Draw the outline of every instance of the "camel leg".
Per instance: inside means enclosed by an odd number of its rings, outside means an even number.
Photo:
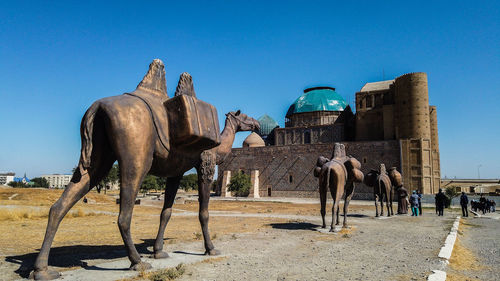
[[[391,211],[390,207],[391,209],[390,200],[390,194],[387,194],[386,192],[385,199],[386,203],[387,215],[389,218],[391,215]]]
[[[167,178],[167,181],[165,191],[164,205],[161,213],[160,222],[159,228],[154,247],[154,258],[159,259],[163,258],[167,258],[170,256],[165,252],[163,252],[163,244],[164,232],[167,225],[171,216],[172,208],[175,198],[182,176],[178,177],[173,177]]]
[[[48,269],[48,260],[51,246],[60,223],[64,217],[73,206],[86,194],[106,176],[115,161],[114,155],[110,153],[102,153],[107,150],[106,143],[102,143],[100,139],[96,138],[94,149],[92,153],[93,170],[85,170],[79,165],[74,173],[70,183],[68,185],[61,196],[50,208],[48,222],[44,239],[40,252],[37,257],[34,266],[33,278],[36,280],[49,280],[57,278],[60,276],[59,272]],[[80,174],[83,170],[83,175]]]
[[[322,219],[322,228],[326,228],[326,224],[325,219],[326,211],[327,191],[325,187],[324,188],[320,182],[320,187],[319,191],[320,195],[320,201],[321,207],[320,211]]]
[[[58,278],[60,275],[57,271],[49,270],[48,267],[48,259],[51,246],[59,225],[64,217],[74,204],[86,194],[89,190],[89,175],[85,173],[78,182],[71,182],[65,190],[62,195],[50,208],[48,222],[44,239],[39,255],[38,255],[34,265],[34,280],[49,280]]]
[[[389,200],[390,204],[390,209],[391,215],[394,215],[393,208],[393,193],[391,189],[390,191],[390,202]]]
[[[140,186],[149,168],[145,168],[141,165],[130,165],[128,161],[119,161],[120,169],[121,184],[120,197],[120,209],[118,219],[118,226],[127,251],[128,257],[131,262],[130,270],[145,270],[151,268],[150,264],[141,261],[141,258],[133,242],[130,230],[131,221],[135,202]]]
[[[333,197],[333,201],[332,214],[332,220],[331,225],[330,232],[335,232],[335,228],[334,223],[336,216],[336,209],[338,214],[339,205],[339,201],[337,197],[336,199],[335,196],[331,196]]]
[[[383,209],[384,194],[382,192],[379,197],[380,206],[381,210],[380,212],[380,216],[383,216],[384,210],[383,212],[384,207]]]
[[[205,254],[212,255],[218,255],[221,253],[214,248],[210,236],[208,226],[209,218],[209,214],[208,210],[210,195],[210,186],[214,171],[215,171],[215,160],[214,155],[210,154],[207,152],[203,152],[201,156],[202,161],[200,165],[197,170],[198,174],[198,182],[199,204],[199,219],[204,239]]]
[[[378,206],[378,202],[379,196],[378,194],[374,194],[375,198],[375,203],[376,213],[376,217],[380,216],[379,215]]]
[[[340,223],[340,211],[339,213],[340,206],[340,202],[337,206],[336,215],[336,221],[335,225],[339,225]]]
[[[346,189],[345,192],[344,210],[344,215],[343,228],[348,228],[347,220],[347,216],[348,208],[349,204],[354,192],[354,187],[355,187],[354,183],[350,182],[352,183],[348,184]]]

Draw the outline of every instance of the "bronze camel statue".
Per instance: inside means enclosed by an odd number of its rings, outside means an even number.
[[[363,182],[363,174],[360,170],[361,166],[360,162],[352,156],[346,156],[344,144],[335,143],[334,152],[331,160],[328,159],[322,156],[319,157],[314,172],[314,176],[319,178],[319,187],[321,207],[322,224],[322,228],[326,228],[325,216],[326,214],[326,202],[328,189],[330,190],[333,201],[332,214],[332,219],[330,232],[335,232],[334,224],[339,225],[339,205],[342,195],[345,194],[344,205],[344,215],[343,228],[347,227],[347,219],[348,206],[354,192],[355,182]]]
[[[376,217],[379,217],[378,206],[377,200],[380,203],[381,212],[380,210],[380,216],[383,216],[383,201],[386,200],[387,213],[387,217],[393,215],[393,211],[392,204],[393,200],[392,187],[392,183],[390,178],[386,171],[385,165],[380,163],[380,171],[372,170],[365,175],[364,182],[366,185],[374,188],[375,203],[376,211]]]
[[[222,159],[230,150],[236,132],[258,129],[259,123],[254,119],[238,112],[231,112],[226,115],[226,126],[221,135],[221,144],[217,147],[204,151],[175,149],[169,142],[169,124],[163,103],[169,99],[166,90],[164,63],[157,59],[150,64],[149,71],[133,93],[104,98],[93,103],[82,118],[81,129],[82,148],[78,167],[75,171],[70,182],[59,199],[50,208],[48,222],[43,243],[34,265],[33,277],[38,280],[46,280],[58,278],[61,274],[48,268],[48,259],[51,246],[59,224],[70,208],[106,176],[115,161],[119,162],[120,176],[120,209],[118,219],[118,226],[131,264],[130,269],[139,270],[151,268],[149,264],[142,261],[133,243],[130,231],[130,227],[135,199],[145,175],[149,173],[167,179],[164,204],[160,219],[160,225],[154,248],[154,258],[169,257],[163,250],[163,234],[172,211],[171,209],[180,180],[185,172],[194,167],[198,170],[199,218],[202,229],[206,254],[213,255],[218,253],[211,242],[208,229],[210,185],[212,179],[217,158]],[[182,73],[175,95],[195,95],[190,74]]]

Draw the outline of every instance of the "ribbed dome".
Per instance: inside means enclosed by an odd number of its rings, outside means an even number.
[[[257,133],[253,132],[244,140],[243,145],[243,147],[260,147],[265,146],[265,142],[264,141]]]
[[[264,114],[264,115],[258,118],[258,123],[259,121],[260,127],[259,133],[261,136],[265,136],[269,135],[274,128],[278,127],[278,123],[272,118],[266,114]]]
[[[291,105],[286,115],[288,117],[293,114],[298,113],[310,112],[319,111],[343,111],[348,104],[342,97],[342,96],[335,91],[335,88],[327,87],[315,87],[306,89],[302,95]]]

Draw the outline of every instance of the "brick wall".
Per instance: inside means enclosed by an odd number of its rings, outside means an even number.
[[[252,170],[259,170],[259,194],[263,197],[268,196],[269,188],[272,197],[318,197],[318,179],[312,175],[318,156],[332,157],[334,143],[329,144],[290,145],[284,146],[273,146],[246,148],[234,148],[223,164],[219,165],[218,173],[219,177],[218,182],[222,182],[223,171],[230,170],[234,174],[240,170],[250,175]],[[392,140],[388,141],[343,142],[346,148],[346,153],[355,157],[361,162],[362,166],[361,170],[365,173],[372,169],[378,169],[380,163],[384,163],[388,168],[394,166],[400,169],[400,150],[398,141]],[[362,184],[357,184],[354,199],[369,199],[373,197],[372,189]]]

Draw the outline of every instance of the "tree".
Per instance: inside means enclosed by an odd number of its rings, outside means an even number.
[[[452,199],[460,195],[459,191],[458,193],[457,190],[458,186],[450,186],[445,189],[445,192],[444,192],[447,198],[447,199],[445,203],[446,207],[450,207],[451,205]]]
[[[41,177],[37,177],[32,179],[31,180],[33,187],[40,187],[49,188],[49,183],[45,178]]]
[[[156,177],[157,182],[158,186],[159,191],[160,190],[164,190],[166,186],[166,178],[162,177]]]
[[[153,190],[157,190],[159,186],[158,187],[157,177],[153,175],[146,175],[146,176],[143,181],[141,186],[141,190],[145,193],[146,191]]]
[[[6,185],[13,187],[20,187],[24,188],[29,186],[25,184],[22,182],[18,182],[12,181],[10,182]]]
[[[194,190],[198,190],[198,175],[195,173],[192,174],[184,175],[180,182],[180,188],[186,190],[186,191],[191,189]]]
[[[249,191],[251,186],[251,181],[250,176],[249,176],[245,174],[240,171],[236,175],[232,177],[230,182],[228,188],[229,191],[234,192],[234,195],[238,197],[245,197],[249,195]]]
[[[107,176],[102,180],[100,182],[97,186],[96,188],[99,194],[101,190],[103,187],[106,194],[106,192],[107,186],[113,184],[117,183],[119,180],[119,166],[118,164],[114,164],[110,170]]]

